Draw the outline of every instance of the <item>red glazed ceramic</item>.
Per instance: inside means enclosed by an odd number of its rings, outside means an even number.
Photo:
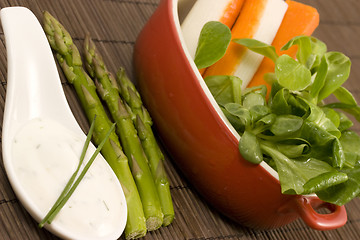
[[[223,115],[209,91],[183,43],[178,12],[178,0],[163,0],[138,37],[134,52],[134,61],[138,82],[143,99],[152,116],[158,131],[173,160],[205,200],[222,213],[234,220],[248,227],[264,229],[280,227],[291,222],[300,217],[308,225],[312,228],[320,230],[334,229],[340,227],[346,223],[347,219],[345,208],[323,202],[315,196],[282,195],[277,173],[265,163],[258,165],[252,164],[243,159],[239,153],[238,146],[239,136]],[[331,213],[321,214],[315,210],[324,207],[329,209]]]

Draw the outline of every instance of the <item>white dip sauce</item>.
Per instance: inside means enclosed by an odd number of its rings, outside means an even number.
[[[57,122],[44,119],[33,119],[20,129],[13,141],[12,152],[14,159],[14,170],[25,192],[26,198],[32,201],[32,205],[37,207],[36,211],[44,217],[55,202],[73,173],[76,169],[86,137],[72,132]],[[114,238],[114,232],[119,232],[119,222],[126,221],[126,209],[123,194],[118,180],[107,163],[99,157],[99,154],[69,200],[56,217],[51,225],[46,226],[61,232],[65,230],[71,238],[81,239]],[[95,150],[90,144],[83,165],[84,166]]]

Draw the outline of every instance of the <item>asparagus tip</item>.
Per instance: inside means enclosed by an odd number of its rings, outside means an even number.
[[[142,170],[136,160],[134,156],[132,154],[131,159],[131,164],[132,162],[131,166],[130,166],[133,173],[134,177],[141,176],[142,174]]]
[[[125,118],[129,116],[129,112],[127,110],[125,105],[121,99],[119,97],[118,104],[118,114],[120,118]]]

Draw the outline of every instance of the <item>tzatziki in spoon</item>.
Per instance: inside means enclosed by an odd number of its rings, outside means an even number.
[[[77,167],[86,137],[73,115],[65,97],[52,53],[49,45],[40,23],[30,10],[22,7],[9,7],[1,10],[0,15],[5,37],[7,53],[8,71],[6,98],[2,132],[2,145],[4,166],[13,189],[21,203],[37,222],[41,221],[53,205]],[[46,224],[45,228],[61,238],[72,239],[116,239],[120,237],[125,227],[127,215],[126,201],[120,183],[110,167],[102,156],[98,155],[71,197],[55,218],[51,224]],[[95,150],[94,146],[90,144],[83,165],[85,164]]]

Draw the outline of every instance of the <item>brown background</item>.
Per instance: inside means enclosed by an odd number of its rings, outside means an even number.
[[[86,32],[90,33],[104,57],[106,63],[111,71],[115,71],[121,66],[125,67],[132,78],[132,52],[137,35],[147,20],[155,10],[160,0],[34,0],[30,1],[20,0],[0,0],[0,8],[11,6],[24,6],[33,11],[38,18],[42,21],[42,11],[47,10],[62,22],[73,37],[77,46],[81,49],[83,39]],[[209,207],[204,200],[193,189],[190,182],[186,180],[173,164],[173,160],[167,159],[166,167],[171,183],[171,190],[174,202],[176,217],[175,221],[168,227],[147,234],[146,239],[187,239],[191,240],[244,239],[360,239],[360,200],[356,199],[347,204],[348,222],[345,226],[337,230],[325,231],[316,231],[309,228],[300,220],[279,229],[263,231],[249,229],[237,224],[218,214],[216,210]],[[327,43],[329,50],[341,51],[350,57],[353,64],[350,78],[346,85],[360,101],[360,96],[358,80],[360,73],[360,6],[360,0],[300,0],[317,8],[320,14],[320,25],[314,35]],[[37,224],[24,209],[15,196],[7,179],[2,161],[0,161],[0,239],[58,239],[48,232],[37,228]],[[0,126],[2,125],[6,88],[7,62],[4,35],[0,28]],[[76,118],[83,129],[87,131],[88,125],[71,87],[60,72],[63,85],[66,95]],[[360,133],[359,124],[355,124],[354,129]]]

